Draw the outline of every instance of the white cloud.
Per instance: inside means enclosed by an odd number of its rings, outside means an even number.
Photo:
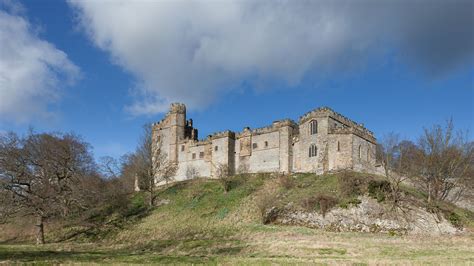
[[[210,104],[227,91],[234,89],[244,80],[260,84],[275,81],[284,81],[290,86],[297,85],[306,76],[323,76],[328,73],[336,73],[361,66],[371,57],[383,54],[387,48],[396,51],[406,62],[427,72],[436,75],[468,62],[472,59],[474,40],[472,27],[473,5],[471,1],[444,1],[438,0],[409,2],[405,1],[342,0],[326,1],[285,0],[279,1],[270,0],[188,1],[95,1],[69,0],[70,4],[77,12],[79,22],[95,45],[111,54],[112,60],[134,75],[139,85],[134,89],[135,101],[129,108],[132,113],[141,114],[163,112],[171,101],[183,101],[194,109]]]
[[[19,4],[11,1],[2,1],[5,10],[0,9],[0,119],[6,121],[27,122],[33,119],[46,119],[54,115],[50,106],[60,100],[62,93],[61,89],[75,80],[79,74],[79,69],[69,60],[64,52],[56,48],[50,43],[39,38],[26,18],[18,14],[23,10]]]

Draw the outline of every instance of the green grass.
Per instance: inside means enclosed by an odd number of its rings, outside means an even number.
[[[474,240],[472,235],[441,237],[405,236],[348,232],[341,233],[329,232],[297,226],[264,225],[260,223],[259,211],[255,203],[255,197],[270,185],[278,184],[278,179],[267,174],[233,176],[231,190],[225,193],[220,183],[215,180],[196,179],[172,184],[157,191],[157,201],[169,199],[169,203],[150,210],[146,208],[144,194],[137,194],[131,200],[128,207],[119,214],[114,212],[96,216],[97,221],[111,221],[112,225],[100,227],[90,232],[81,234],[67,242],[48,244],[41,247],[30,245],[0,245],[0,261],[27,263],[53,264],[58,263],[87,263],[91,262],[107,264],[123,263],[192,264],[307,264],[312,263],[332,264],[417,263],[454,264],[474,262]],[[348,207],[358,204],[356,193],[348,193],[341,184],[340,175],[295,174],[291,176],[292,188],[277,186],[278,196],[275,200],[274,205],[284,206],[291,202],[297,206],[303,199],[322,194],[331,195]],[[454,212],[462,219],[473,221],[472,212],[454,208]],[[354,176],[364,178],[363,174],[350,173]],[[48,240],[59,239],[49,235]],[[54,234],[64,234],[65,229]],[[366,177],[371,179],[380,177]]]

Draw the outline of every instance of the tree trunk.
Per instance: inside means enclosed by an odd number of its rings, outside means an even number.
[[[428,184],[428,203],[431,203],[431,181],[429,181]]]
[[[37,218],[36,225],[37,229],[36,238],[36,244],[38,245],[42,245],[45,243],[44,238],[44,219],[42,215],[38,215]]]
[[[154,203],[153,191],[150,191],[149,200],[149,206],[152,207],[153,207]]]

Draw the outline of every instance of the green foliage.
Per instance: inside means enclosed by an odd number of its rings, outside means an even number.
[[[357,207],[361,202],[362,201],[357,198],[346,198],[348,199],[344,199],[337,205],[340,207],[346,209],[352,206]]]
[[[385,201],[386,197],[390,191],[390,184],[388,181],[384,180],[370,180],[368,184],[368,194],[379,202],[381,202]]]
[[[454,212],[452,212],[447,215],[447,219],[456,227],[458,228],[462,228],[463,225],[461,219],[459,215]]]
[[[221,209],[220,209],[218,213],[217,212],[217,217],[222,220],[223,219],[226,217],[229,212],[229,209],[225,207]]]

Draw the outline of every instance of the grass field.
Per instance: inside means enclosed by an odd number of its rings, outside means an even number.
[[[256,197],[269,189],[279,190],[279,197],[275,199],[275,204],[284,204],[289,201],[297,202],[316,193],[329,192],[346,202],[342,194],[336,177],[329,175],[324,176],[304,175],[295,176],[293,188],[289,189],[278,186],[277,182],[268,175],[238,176],[232,182],[232,189],[225,194],[217,181],[197,180],[179,183],[158,192],[158,198],[169,200],[169,203],[158,207],[137,219],[126,219],[127,222],[111,221],[116,227],[95,228],[68,241],[57,242],[57,237],[71,231],[72,227],[55,230],[47,235],[47,239],[51,243],[40,247],[16,243],[0,244],[0,261],[10,263],[104,263],[158,263],[265,264],[277,263],[288,264],[310,263],[339,264],[343,263],[372,264],[388,263],[407,264],[474,264],[474,237],[472,233],[456,236],[401,236],[385,234],[349,232],[331,232],[295,226],[263,225],[260,220],[259,210],[255,204]],[[138,194],[131,200],[131,208],[139,210],[143,207],[143,195]],[[472,212],[465,219],[472,220]]]
[[[290,227],[259,225],[250,225],[245,234],[220,238],[202,238],[171,240],[154,240],[134,248],[128,244],[100,245],[93,243],[72,243],[48,244],[42,247],[31,245],[0,245],[0,262],[71,263],[211,263],[240,263],[244,264],[281,263],[343,263],[374,264],[378,263],[419,264],[423,263],[443,265],[450,264],[474,264],[474,240],[472,236],[430,237],[407,236],[403,237],[378,234],[322,232],[317,230],[298,227]]]

